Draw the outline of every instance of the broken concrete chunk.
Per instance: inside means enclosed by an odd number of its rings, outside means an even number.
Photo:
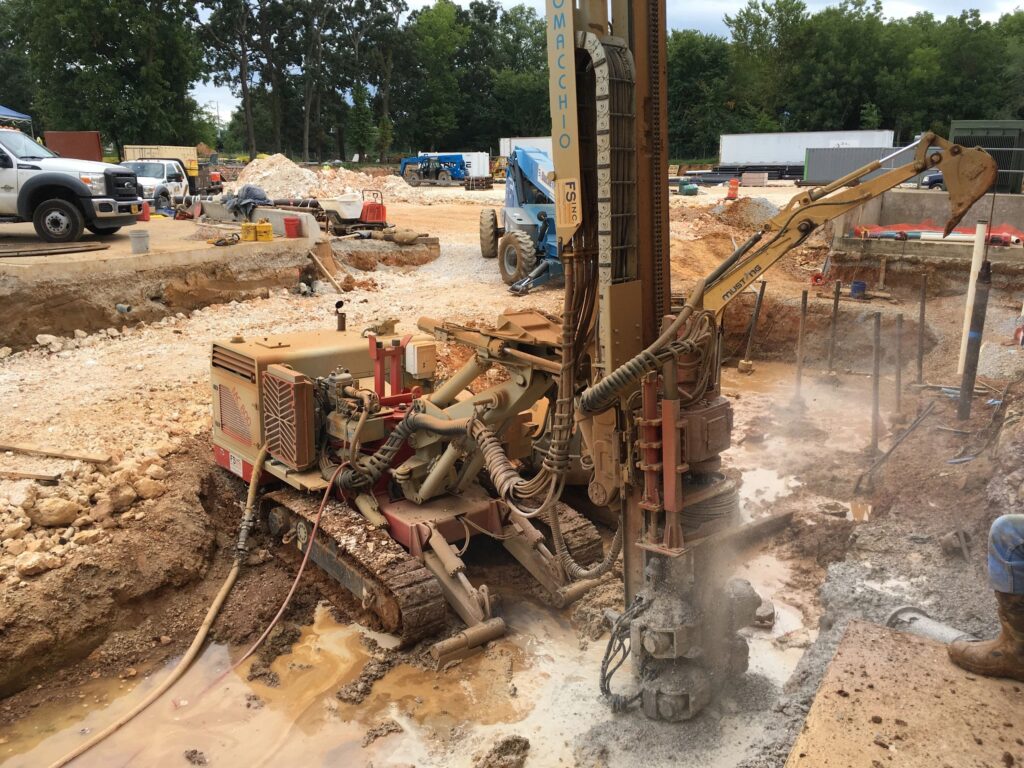
[[[60,497],[51,497],[39,501],[27,514],[34,524],[46,527],[69,526],[81,513],[81,509],[77,503]]]
[[[165,485],[157,480],[146,477],[140,479],[135,482],[134,487],[140,498],[147,499],[154,499],[164,494],[167,490]]]
[[[41,574],[60,566],[61,562],[60,558],[55,555],[45,552],[25,552],[18,556],[15,561],[15,568],[18,573],[23,576],[32,576]]]
[[[776,608],[771,600],[763,599],[760,605],[756,610],[752,626],[771,629],[774,625],[776,616]]]

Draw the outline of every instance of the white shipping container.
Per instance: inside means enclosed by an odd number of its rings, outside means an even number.
[[[805,161],[806,150],[813,148],[866,147],[893,147],[894,133],[890,130],[856,130],[852,131],[831,131],[737,134],[725,134],[720,137],[719,164],[724,165],[802,165]]]
[[[550,158],[553,154],[552,141],[551,136],[541,136],[539,137],[516,137],[500,138],[499,143],[499,148],[500,156],[508,158],[515,146],[535,148],[540,149],[547,153]]]

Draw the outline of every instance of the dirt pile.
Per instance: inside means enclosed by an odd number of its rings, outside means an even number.
[[[712,208],[711,213],[716,216],[724,223],[743,228],[756,229],[779,212],[779,208],[768,200],[760,197],[742,197],[731,203],[723,203]]]
[[[271,198],[328,198],[355,191],[384,189],[389,182],[396,187],[392,179],[408,190],[408,185],[397,176],[372,176],[362,172],[343,168],[313,169],[301,167],[282,154],[276,154],[269,157],[253,160],[242,171],[235,182],[229,186],[233,191],[246,184],[258,185]]]

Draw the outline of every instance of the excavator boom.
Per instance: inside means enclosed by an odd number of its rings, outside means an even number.
[[[996,178],[997,168],[994,159],[983,149],[962,147],[930,132],[924,134],[918,142],[914,160],[863,182],[864,177],[880,169],[887,158],[870,163],[825,186],[814,188],[793,198],[778,214],[764,224],[758,234],[735,252],[707,278],[702,307],[720,316],[726,305],[755,280],[761,277],[789,251],[803,243],[812,232],[823,224],[877,197],[929,168],[942,171],[950,200],[951,212],[943,234],[949,235],[969,209],[990,189]]]

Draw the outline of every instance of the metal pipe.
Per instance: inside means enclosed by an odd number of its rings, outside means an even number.
[[[828,373],[834,372],[834,366],[837,336],[838,314],[842,284],[841,280],[836,280],[834,285],[833,300],[830,325],[830,336],[828,352]]]
[[[472,381],[487,370],[491,365],[490,361],[484,360],[475,354],[449,379],[432,394],[428,398],[431,403],[441,408],[451,405],[457,395],[469,386]]]
[[[914,606],[903,606],[892,612],[885,622],[886,626],[945,644],[949,644],[959,639],[976,640],[976,637],[932,618],[921,609]]]
[[[753,364],[751,356],[758,321],[766,288],[766,281],[762,280],[760,283],[753,310],[744,358],[738,363],[738,371],[745,373],[750,373],[753,369]],[[716,370],[720,367],[716,365]]]
[[[923,369],[924,343],[925,341],[925,324],[928,278],[927,274],[923,275],[920,291],[920,299],[918,323],[917,356],[917,384],[924,384]]]
[[[965,305],[961,343],[958,361],[957,374],[963,374],[964,370],[973,309],[975,302],[975,295],[978,276],[985,254],[985,244],[988,221],[979,219],[976,228],[968,288]]]
[[[795,396],[797,400],[801,397],[802,374],[804,360],[804,342],[806,319],[808,304],[808,289],[803,289],[801,297],[801,309],[798,334],[797,355],[796,382],[796,391]]]
[[[417,493],[418,499],[417,503],[423,503],[438,494],[442,489],[449,474],[462,454],[461,441],[456,440],[449,443],[445,450],[424,479]]]
[[[982,264],[978,277],[972,310],[962,379],[960,389],[957,416],[960,421],[970,418],[972,400],[984,327],[991,282],[991,263],[985,259]]]
[[[902,376],[902,364],[903,366],[902,354],[903,314],[901,313],[896,316],[895,367],[895,412],[900,414],[901,410]]]
[[[869,449],[869,453],[873,455],[878,452],[879,438],[880,406],[880,373],[881,351],[881,312],[875,312],[873,318],[873,365],[872,398],[871,441]]]

